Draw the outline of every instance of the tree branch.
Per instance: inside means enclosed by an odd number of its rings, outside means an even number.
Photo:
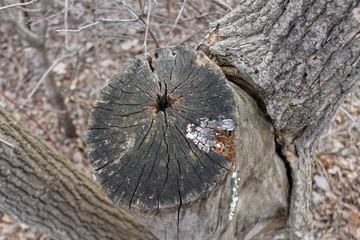
[[[230,5],[225,2],[221,0],[212,0],[210,1],[217,5],[223,9],[227,11],[232,11],[233,9]]]
[[[44,81],[48,76],[51,73],[52,69],[64,59],[72,56],[76,54],[78,52],[74,52],[62,56],[54,61],[52,64],[46,71],[42,76],[36,85],[26,99],[21,105],[19,108],[23,108],[23,107],[28,101],[36,92],[37,90]]]
[[[117,23],[134,22],[138,21],[139,22],[143,25],[145,29],[149,28],[148,29],[149,32],[156,45],[157,48],[161,47],[160,46],[156,37],[155,34],[150,27],[148,27],[146,22],[142,17],[145,4],[145,0],[143,2],[141,13],[139,14],[129,6],[123,1],[119,0],[114,0],[117,2],[121,4],[126,7],[129,11],[135,18],[133,19],[111,19],[99,18],[97,21],[79,28],[80,29],[59,29],[55,31],[60,32],[70,32],[77,33],[81,31],[90,27],[92,27],[101,23],[111,22],[112,23]]]
[[[14,7],[25,6],[33,3],[37,3],[39,1],[37,0],[32,0],[32,1],[24,3],[17,3],[1,7],[0,6],[0,10],[2,10]]]
[[[117,240],[134,239],[156,239],[142,223],[125,211],[119,208],[104,196],[100,186],[91,178],[75,168],[71,161],[52,148],[40,138],[31,134],[29,130],[23,126],[4,108],[0,107],[0,159],[0,210],[10,215],[13,219],[23,222],[55,239],[86,239],[90,240],[101,239]]]
[[[14,30],[21,38],[29,43],[32,47],[39,48],[43,46],[43,39],[41,39],[38,35],[27,28],[24,24],[17,21],[13,18],[7,9],[3,9],[0,15],[0,20],[4,21],[9,27],[10,28]]]

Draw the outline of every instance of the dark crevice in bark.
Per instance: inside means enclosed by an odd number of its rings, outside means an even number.
[[[288,199],[287,198],[290,207],[291,198],[291,194],[290,194],[292,191],[293,183],[292,170],[289,162],[283,154],[282,151],[282,145],[278,144],[275,140],[276,150],[276,152],[284,164],[286,170],[286,174],[288,181],[289,184]],[[290,214],[290,211],[288,211],[288,214]]]
[[[151,56],[148,56],[147,60],[149,65],[150,70],[153,72],[155,72],[155,71],[154,67],[152,63],[152,59]]]
[[[179,238],[180,230],[180,214],[182,206],[182,201],[181,192],[179,186],[179,179],[177,179],[178,191],[180,201],[179,206],[177,212],[177,240],[181,239]]]

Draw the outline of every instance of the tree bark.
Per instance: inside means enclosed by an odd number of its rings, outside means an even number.
[[[251,97],[237,86],[227,81],[220,68],[202,53],[180,45],[156,49],[153,53],[139,56],[125,65],[119,72],[115,74],[101,92],[89,117],[89,127],[87,140],[90,162],[95,169],[97,178],[109,198],[121,207],[126,208],[145,223],[159,239],[225,239],[263,237],[273,233],[278,229],[285,227],[288,205],[288,184],[285,167],[275,150],[274,136],[272,127]]]
[[[358,12],[353,10],[359,6],[359,1],[348,0],[324,1],[292,1],[280,0],[262,1],[248,0],[242,2],[236,9],[223,18],[212,24],[213,28],[203,43],[198,46],[221,66],[228,79],[234,82],[248,92],[257,100],[258,104],[269,117],[275,129],[277,144],[281,154],[291,167],[290,181],[292,189],[288,226],[293,231],[302,229],[308,223],[311,192],[312,166],[312,156],[320,134],[328,124],[346,95],[359,77],[359,61],[360,51],[359,30],[360,26]]]
[[[359,76],[360,43],[359,39],[359,17],[353,14],[360,1],[290,1],[280,0],[260,1],[248,0],[214,24],[208,36],[199,47],[219,65],[232,83],[227,82],[233,91],[236,102],[237,136],[236,156],[234,166],[222,181],[193,201],[177,209],[165,208],[149,213],[132,208],[133,213],[141,219],[159,238],[180,239],[273,239],[279,232],[300,230],[307,224],[311,192],[312,155],[320,135]],[[93,182],[77,172],[60,157],[19,126],[2,110],[0,132],[5,138],[1,145],[0,165],[1,175],[1,209],[11,211],[15,217],[41,229],[55,237],[92,239],[83,233],[90,229],[96,233],[113,235],[111,231],[130,232],[125,238],[144,239],[153,237],[136,220],[117,208],[102,195],[96,195],[100,190]],[[37,202],[29,204],[30,199]]]
[[[12,117],[12,115],[0,106],[0,210],[9,215],[14,219],[23,222],[55,239],[133,239],[156,239],[141,223],[128,213],[114,205],[103,193],[102,189],[96,182],[74,167],[71,162],[52,148],[41,139],[31,134],[28,130]]]

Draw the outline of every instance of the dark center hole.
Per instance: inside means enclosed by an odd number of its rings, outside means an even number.
[[[165,109],[171,106],[171,99],[165,94],[161,96],[159,95],[158,95],[156,108],[158,112],[159,111],[165,111]]]

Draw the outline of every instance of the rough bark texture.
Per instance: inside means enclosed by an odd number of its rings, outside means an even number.
[[[359,77],[359,58],[360,52],[359,29],[359,16],[355,17],[353,11],[355,7],[359,6],[359,1],[348,0],[324,1],[290,1],[282,0],[260,1],[249,0],[241,2],[237,8],[223,18],[213,24],[213,28],[206,39],[199,47],[219,64],[229,79],[239,85],[253,96],[266,114],[270,117],[277,136],[277,143],[281,148],[282,154],[290,164],[292,185],[291,202],[288,225],[293,230],[300,229],[307,224],[310,203],[312,154],[316,146],[317,140],[320,134],[327,125],[343,100],[345,96]]]
[[[236,9],[214,24],[211,32],[200,48],[220,65],[230,81],[237,85],[225,81],[232,89],[235,101],[233,106],[236,120],[235,139],[236,146],[234,166],[225,176],[223,180],[200,194],[186,204],[180,203],[181,208],[156,208],[152,211],[139,208],[131,208],[132,213],[144,222],[160,239],[272,239],[278,230],[288,227],[293,231],[300,229],[307,224],[311,185],[311,175],[312,155],[319,135],[331,118],[359,75],[360,42],[358,38],[360,24],[353,15],[353,9],[359,5],[359,1],[287,1],[283,0],[255,1],[243,1]],[[2,141],[0,159],[1,181],[0,191],[1,209],[33,226],[42,226],[42,230],[56,237],[86,239],[100,231],[99,238],[110,239],[114,230],[121,234],[128,230],[137,239],[152,238],[134,219],[112,205],[105,197],[96,194],[99,188],[87,183],[84,176],[68,165],[56,154],[19,126],[1,110],[0,132],[13,148]],[[159,99],[160,112],[166,112],[167,103],[161,100],[162,94]],[[292,172],[287,177],[283,159]],[[291,184],[291,194],[289,193],[288,178]],[[274,138],[279,148],[277,153]],[[166,150],[163,155],[168,161]],[[133,239],[127,235],[123,239]],[[165,113],[156,113],[161,117]],[[136,232],[136,225],[141,230]],[[180,206],[178,201],[174,206]]]
[[[33,135],[17,121],[4,109],[0,106],[0,210],[16,220],[23,222],[56,239],[117,239],[155,239],[151,233],[137,220],[128,213],[114,205],[103,193],[100,186],[93,180],[75,168],[70,161],[50,147],[41,139]]]
[[[98,179],[109,197],[120,206],[127,208],[147,225],[159,239],[233,239],[268,235],[281,227],[285,227],[288,204],[288,185],[285,168],[275,151],[274,136],[271,125],[248,94],[235,85],[227,81],[220,69],[202,53],[183,46],[156,49],[152,57],[143,55],[130,62],[116,74],[112,78],[101,92],[89,120],[88,143],[90,161],[97,171]]]

